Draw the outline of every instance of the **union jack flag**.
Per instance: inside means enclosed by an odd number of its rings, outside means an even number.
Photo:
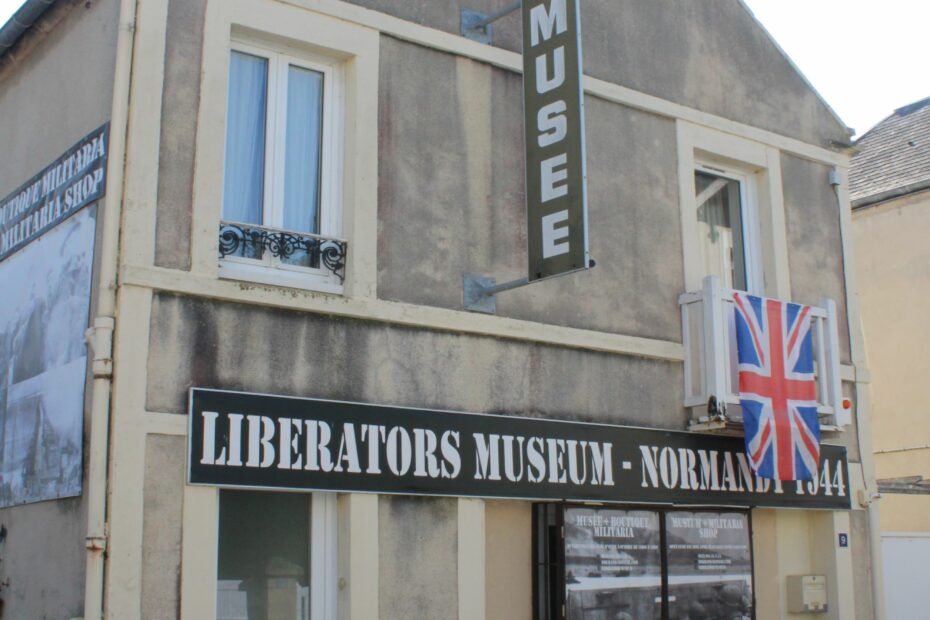
[[[810,480],[818,471],[820,431],[817,409],[811,335],[811,307],[752,296],[744,293],[734,293],[736,334],[739,364],[739,391],[745,429],[746,450],[752,467],[760,477],[777,480]]]

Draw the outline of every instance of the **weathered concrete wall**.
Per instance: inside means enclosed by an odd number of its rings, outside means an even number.
[[[867,512],[862,510],[855,510],[850,513],[851,528],[850,537],[850,547],[852,556],[856,620],[872,620],[873,599],[872,594],[872,571],[880,568],[873,565],[870,548],[869,537],[870,518]]]
[[[488,338],[402,328],[379,324],[159,294],[153,300],[148,368],[147,405],[148,410],[185,413],[189,387],[193,386],[483,413],[494,412],[673,429],[683,429],[686,417],[681,405],[682,367],[677,364]]]
[[[850,344],[846,305],[846,291],[843,267],[843,250],[838,199],[828,180],[830,167],[783,153],[781,159],[792,299],[796,303],[816,304],[825,298],[832,298],[837,303],[841,359],[842,363],[850,363]]]
[[[457,532],[458,504],[455,498],[429,498],[381,496],[379,502],[379,618],[428,618],[432,620],[458,620],[458,549]]]
[[[379,297],[461,310],[463,273],[494,275],[501,281],[526,275],[526,245],[521,81],[518,75],[385,37],[382,44],[380,114],[382,156],[379,174]],[[680,341],[681,331],[677,297],[684,290],[675,126],[673,121],[588,97],[587,124],[589,175],[590,246],[596,269],[501,295],[498,300],[498,315],[561,325]]]
[[[206,0],[171,0],[168,8],[161,129],[159,153],[158,204],[155,263],[160,266],[179,269],[188,269],[190,265],[190,234],[192,210],[195,146],[200,93],[201,58]]]
[[[119,5],[118,0],[97,0],[93,2],[64,1],[49,10],[29,33],[0,61],[0,144],[16,146],[0,150],[0,198],[15,190],[89,132],[106,122],[111,111]],[[9,587],[0,589],[0,598],[4,603],[4,618],[69,618],[83,616],[85,563],[86,507],[83,496],[0,510],[0,521],[8,530],[7,542],[0,548],[0,580],[9,579]],[[84,452],[88,453],[89,416],[85,412]],[[91,398],[87,387],[85,411]],[[103,215],[98,210],[98,224]]]
[[[714,2],[634,0],[585,0],[582,4],[585,72],[595,77],[746,124],[756,126],[823,146],[850,139],[845,129],[780,51],[741,3],[736,0],[723,0]],[[348,0],[353,3],[455,34],[459,33],[461,7],[488,13],[508,5],[502,0]],[[494,44],[516,52],[522,49],[521,21],[516,14],[495,23]]]
[[[108,120],[111,109],[119,4],[117,0],[98,0],[87,3],[70,1],[48,11],[32,32],[24,37],[0,63],[0,144],[16,146],[0,150],[0,197],[5,196],[27,181],[81,138]],[[44,27],[53,29],[45,35],[39,32]]]
[[[0,521],[7,530],[7,540],[0,548],[0,580],[9,579],[9,586],[0,590],[0,598],[4,603],[4,618],[16,619],[67,618],[83,616],[83,594],[85,561],[86,511],[82,497],[34,504],[0,511]]]
[[[142,585],[142,616],[144,620],[177,620],[180,612],[180,591],[183,493],[185,482],[186,442],[184,437],[149,435],[146,440],[145,457],[145,476],[143,488]]]

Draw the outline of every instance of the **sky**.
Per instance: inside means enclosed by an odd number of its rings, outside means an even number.
[[[930,52],[927,42],[927,25],[930,21],[930,3],[926,0],[744,0],[758,18],[805,76],[846,124],[860,135],[900,107],[930,96],[930,72],[926,65]],[[0,24],[5,23],[23,0],[0,0]],[[725,0],[682,0],[692,2],[721,1]]]

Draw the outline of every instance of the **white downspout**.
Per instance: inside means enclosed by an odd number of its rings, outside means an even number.
[[[113,364],[112,355],[117,305],[117,286],[121,213],[124,179],[124,168],[137,0],[121,0],[111,111],[107,179],[108,191],[103,203],[103,218],[100,248],[101,253],[97,300],[97,314],[87,335],[93,349],[93,370],[94,376],[91,407],[87,491],[87,520],[84,620],[100,620],[104,619],[105,559],[107,543],[107,519],[109,430]]]
[[[840,229],[844,263],[845,282],[847,291],[847,316],[850,333],[850,345],[853,364],[856,369],[857,420],[856,429],[864,487],[860,497],[854,499],[867,510],[869,521],[869,544],[871,563],[871,586],[874,620],[885,620],[883,573],[878,500],[880,496],[875,478],[870,415],[870,391],[867,385],[862,385],[858,375],[868,367],[862,338],[861,319],[858,301],[858,289],[854,272],[855,267],[851,244],[852,226],[850,202],[848,195],[848,175],[846,170],[838,167],[830,171],[829,181],[836,194],[841,224]],[[849,302],[855,296],[854,303]]]

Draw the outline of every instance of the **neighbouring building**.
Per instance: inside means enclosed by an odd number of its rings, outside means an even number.
[[[841,620],[882,618],[867,369],[851,255],[850,133],[740,1],[587,0],[579,4],[584,76],[578,75],[575,1],[525,0],[521,15],[502,0],[30,0],[0,32],[0,281],[6,291],[0,317],[0,618],[247,620],[588,620],[793,617],[806,611]],[[758,406],[738,396],[737,359],[771,373]],[[774,483],[755,474],[760,467],[811,472],[812,480]],[[747,457],[742,436],[758,407],[760,448]],[[765,328],[751,362],[737,337]],[[489,296],[490,280],[534,282]],[[492,32],[462,28],[498,11]],[[782,418],[766,412],[765,401],[790,407]]]
[[[930,429],[924,423],[925,398],[919,380],[926,366],[922,354],[930,344],[930,330],[920,309],[923,300],[930,298],[930,252],[924,238],[930,230],[930,98],[900,108],[861,137],[850,170],[850,191],[863,323],[872,375],[873,429],[876,474],[883,499],[881,530],[888,617],[904,617],[900,614],[925,600],[930,583],[923,568],[930,559]]]

